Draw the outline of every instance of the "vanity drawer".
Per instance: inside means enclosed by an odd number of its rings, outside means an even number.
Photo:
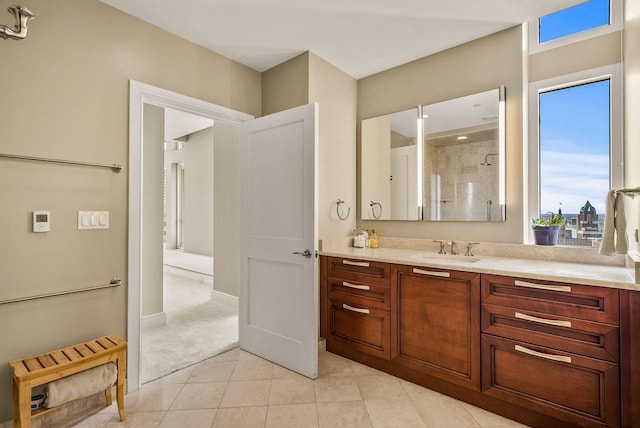
[[[328,334],[327,342],[340,342],[348,344],[352,349],[378,357],[389,360],[390,356],[390,312],[378,309],[339,300],[329,300]]]
[[[332,257],[327,257],[327,276],[337,278],[359,282],[371,283],[390,286],[390,264],[386,263],[372,261]]]
[[[560,350],[615,362],[619,362],[619,330],[617,326],[554,315],[545,314],[531,311],[487,304],[482,304],[482,333],[490,334]]]
[[[617,289],[554,282],[550,281],[518,278],[493,275],[482,275],[482,302],[487,303],[543,313],[617,325],[619,324],[619,301]]]
[[[328,278],[328,298],[334,300],[344,300],[359,305],[364,305],[390,311],[391,301],[391,286],[370,284],[354,281],[348,281],[336,278]]]
[[[551,416],[577,426],[586,427],[620,427],[619,365],[595,359],[483,334],[482,339],[482,358],[483,364],[482,377],[483,393]]]

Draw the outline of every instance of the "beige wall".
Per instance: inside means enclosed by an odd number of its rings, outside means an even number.
[[[185,193],[183,219],[184,247],[185,252],[213,257],[214,251],[214,126],[189,135],[185,150]]]
[[[0,56],[3,66],[0,90],[4,101],[0,105],[0,152],[7,153],[121,164],[125,167],[121,174],[90,168],[1,160],[0,224],[5,240],[0,252],[0,297],[9,292],[32,294],[58,289],[87,287],[105,283],[116,276],[126,280],[127,270],[128,102],[128,80],[133,79],[257,116],[261,115],[261,77],[259,73],[161,30],[94,0],[30,0],[27,5],[35,14],[27,39],[22,41],[0,41]],[[110,333],[126,337],[127,286],[0,306],[0,422],[12,417],[9,360],[42,352]],[[77,209],[110,210],[111,228],[107,231],[77,232]],[[52,232],[40,235],[30,232],[30,212],[36,209],[50,209],[52,213]],[[14,1],[0,0],[0,10],[6,10]]]
[[[319,239],[332,239],[346,237],[356,226],[356,181],[355,176],[356,152],[355,148],[356,128],[357,84],[356,80],[314,54],[309,53],[309,102],[319,103],[319,133],[320,137],[319,160],[319,193],[318,197]],[[341,206],[343,217],[350,206],[351,212],[347,220],[339,220],[336,211],[336,202],[338,198],[346,202]]]
[[[267,115],[309,103],[309,53],[305,52],[262,73],[262,115]]]
[[[240,203],[239,196],[238,149],[240,137],[240,128],[235,126],[216,121],[214,128],[214,229],[215,233],[214,248],[214,290],[236,296],[238,296],[239,264]]]
[[[507,221],[500,223],[403,222],[393,221],[378,222],[362,221],[363,226],[368,229],[375,228],[381,236],[441,238],[469,241],[522,242],[523,230],[523,184],[522,93],[523,89],[522,32],[518,26],[375,75],[358,81],[358,120],[409,109],[420,104],[429,104],[495,88],[501,85],[506,85],[507,143],[506,151],[507,163]],[[358,209],[358,217],[363,213]]]
[[[381,207],[375,206],[375,216],[388,220],[391,215],[391,184],[390,180],[391,170],[391,115],[386,115],[361,122],[362,141],[366,141],[366,150],[361,150],[361,180],[368,184],[361,187],[361,217],[365,219],[374,219],[374,214],[370,205],[371,201],[379,203]]]
[[[529,81],[533,82],[611,64],[619,63],[622,59],[622,50],[621,46],[622,32],[618,31],[582,41],[534,54],[529,56]]]

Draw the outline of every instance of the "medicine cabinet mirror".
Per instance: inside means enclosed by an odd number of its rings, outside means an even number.
[[[363,220],[463,221],[505,221],[505,87],[500,88],[373,118],[363,120],[361,124],[361,211]]]

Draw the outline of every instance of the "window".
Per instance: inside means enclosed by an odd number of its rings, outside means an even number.
[[[621,65],[614,65],[530,84],[530,181],[530,218],[548,215],[561,211],[568,221],[560,235],[558,244],[589,246],[598,246],[601,239],[604,220],[606,192],[613,187],[620,187],[622,183],[622,136]]]
[[[542,17],[530,24],[530,52],[535,52],[564,45],[617,30],[622,27],[622,9],[621,0],[590,0],[568,8]]]

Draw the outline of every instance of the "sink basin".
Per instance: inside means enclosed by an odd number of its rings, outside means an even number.
[[[426,253],[421,254],[417,254],[412,257],[421,260],[427,261],[431,260],[436,261],[440,260],[440,261],[463,262],[476,262],[480,261],[480,258],[472,256],[454,255],[444,254]]]

